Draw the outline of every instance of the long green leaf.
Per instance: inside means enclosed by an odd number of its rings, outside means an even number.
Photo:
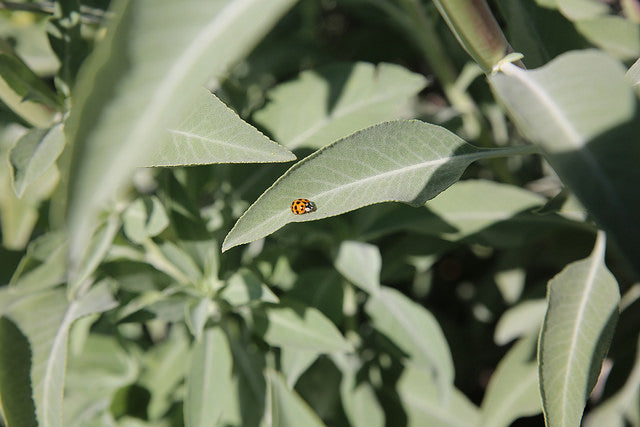
[[[158,147],[150,160],[145,166],[171,166],[218,163],[281,162],[296,160],[295,155],[271,140],[243,120],[214,95],[207,90],[202,88],[193,101],[194,105],[185,119],[177,126],[168,130],[168,136],[161,139]]]
[[[256,312],[255,326],[256,332],[263,336],[264,340],[271,345],[275,346],[290,347],[297,349],[313,350],[322,353],[340,352],[351,351],[352,347],[349,342],[345,340],[333,323],[329,320],[319,311],[312,307],[305,307],[298,304],[282,304],[265,308],[264,312]]]
[[[524,301],[507,310],[500,318],[495,328],[494,337],[494,341],[499,345],[503,345],[516,338],[529,334],[535,330],[539,330],[547,309],[547,302],[543,299],[536,299]]]
[[[537,363],[536,350],[538,333],[534,333],[522,339],[511,348],[498,365],[489,382],[482,404],[482,426],[491,427],[510,426],[515,419],[525,416],[531,416],[541,412],[537,371]]]
[[[611,15],[607,15],[576,22],[576,29],[588,40],[594,45],[602,49],[606,52],[615,57],[625,61],[636,59],[640,54],[640,24],[619,16]]]
[[[381,427],[385,425],[385,412],[378,401],[373,387],[371,383],[365,380],[359,375],[362,364],[358,357],[347,355],[332,355],[332,359],[339,368],[342,374],[342,378],[340,386],[340,394],[345,412],[352,426],[357,427]]]
[[[46,128],[50,126],[57,111],[63,110],[63,101],[23,62],[11,52],[11,48],[4,41],[0,41],[0,98],[4,104],[30,124],[36,127]]]
[[[48,427],[61,425],[62,403],[67,347],[67,339],[69,328],[74,321],[89,314],[99,313],[114,307],[116,303],[111,296],[108,282],[101,282],[80,298],[69,303],[65,295],[65,290],[59,288],[42,292],[15,297],[7,293],[0,295],[0,309],[6,317],[12,321],[28,339],[32,357],[20,362],[30,367],[30,378],[21,378],[22,381],[31,383],[33,401],[35,405],[38,425]],[[12,299],[9,304],[4,304],[8,299]],[[21,355],[17,351],[16,358]],[[2,343],[3,348],[8,343]]]
[[[503,72],[489,78],[493,88],[522,132],[531,140],[543,148],[551,165],[603,228],[608,231],[636,268],[640,272],[640,227],[637,220],[640,204],[636,189],[640,186],[640,146],[637,139],[640,134],[640,121],[637,114],[638,105],[635,94],[626,80],[624,66],[603,53],[595,51],[565,53],[540,69],[527,71],[508,63],[501,68]]]
[[[618,316],[618,307],[620,296],[617,282],[604,263],[604,239],[600,236],[590,257],[571,264],[549,282],[548,291],[548,309],[540,335],[539,352],[539,379],[545,417],[548,426],[579,426],[586,401],[594,386],[601,369],[601,365],[613,334],[614,326]]]
[[[556,0],[557,6],[561,13],[571,20],[580,20],[590,18],[594,18],[608,13],[609,9],[608,5],[597,0]]]
[[[269,368],[267,375],[271,399],[271,411],[267,414],[266,425],[286,427],[296,427],[300,426],[317,427],[324,426],[321,420],[295,391],[288,388],[282,376]]]
[[[376,66],[366,63],[332,65],[316,70],[303,72],[296,80],[279,85],[268,94],[271,102],[255,115],[255,120],[270,131],[278,141],[291,149],[302,147],[319,148],[360,129],[385,121],[406,117],[407,104],[426,84],[426,79],[421,75],[413,73],[398,65],[381,63]]]
[[[468,144],[444,128],[418,121],[397,121],[380,124],[356,133],[320,150],[293,166],[252,205],[237,222],[224,241],[223,250],[267,236],[288,223],[314,220],[337,215],[368,205],[388,201],[401,201],[417,206],[432,198],[458,180],[463,171],[471,162],[483,158],[524,152],[519,149],[481,149]],[[294,215],[290,209],[292,201],[300,197],[308,198],[315,203],[317,211],[303,215]]]
[[[139,380],[140,370],[139,360],[125,349],[118,337],[114,336],[98,334],[89,334],[84,343],[82,352],[76,354],[70,349],[65,385],[65,391],[63,405],[63,427],[82,427],[94,424],[99,419],[108,414],[111,405],[116,405],[118,391],[135,383]],[[162,376],[172,376],[166,372],[162,372]],[[69,341],[73,342],[73,334]]]
[[[12,182],[15,193],[20,197],[23,193],[26,187],[37,179],[51,167],[64,148],[64,135],[62,131],[62,125],[58,124],[49,129],[33,129],[27,133],[17,141],[10,151],[10,156],[9,160],[14,172]]]
[[[230,348],[224,333],[219,327],[212,327],[205,330],[201,341],[196,344],[191,364],[191,369],[187,381],[187,395],[185,399],[185,425],[189,427],[209,426],[216,425],[226,405],[226,401],[231,397],[228,392],[231,382],[232,360]]]
[[[378,247],[367,243],[351,241],[346,241],[341,244],[335,260],[335,266],[338,271],[355,285],[367,292],[374,293],[380,288],[380,275],[382,260]]]
[[[443,401],[447,399],[453,386],[454,372],[452,357],[445,337],[439,325],[433,315],[419,305],[413,302],[396,290],[382,286],[379,291],[371,296],[365,308],[367,313],[372,319],[374,327],[384,334],[408,355],[409,363],[429,372],[438,385]]]
[[[76,264],[92,230],[97,212],[107,204],[116,190],[124,184],[138,165],[144,164],[156,141],[186,113],[189,106],[197,97],[201,86],[210,75],[218,76],[231,64],[240,59],[291,5],[295,0],[278,0],[266,2],[259,0],[174,0],[159,2],[147,0],[117,1],[114,8],[115,15],[106,36],[97,47],[83,68],[74,92],[74,105],[66,128],[72,151],[69,184],[69,203],[67,218],[71,234],[71,258]]]
[[[480,420],[478,408],[461,392],[455,387],[447,399],[443,399],[437,384],[430,373],[410,365],[405,367],[397,385],[397,391],[407,415],[408,420],[407,425],[416,426],[461,427],[478,426]]]

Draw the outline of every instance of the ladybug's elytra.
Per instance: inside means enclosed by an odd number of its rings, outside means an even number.
[[[291,206],[291,210],[295,215],[300,215],[316,211],[316,204],[311,201],[307,199],[303,198],[298,198],[292,202]]]

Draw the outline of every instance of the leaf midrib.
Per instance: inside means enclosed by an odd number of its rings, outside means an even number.
[[[611,209],[620,212],[625,212],[624,204],[620,199],[616,189],[607,178],[593,154],[586,146],[586,140],[575,127],[560,107],[543,87],[538,84],[536,80],[527,76],[527,71],[522,69],[511,63],[502,64],[501,71],[507,76],[515,79],[529,89],[534,96],[540,103],[546,107],[552,117],[556,118],[555,122],[575,151],[581,157],[588,168],[604,188],[604,195],[612,205]],[[626,222],[630,225],[628,219]]]
[[[453,157],[445,157],[407,166],[382,173],[381,174],[373,175],[338,186],[320,193],[309,195],[312,197],[322,197],[359,185],[364,185],[368,182],[404,173],[418,169],[441,165],[445,163],[454,161],[467,164],[486,155],[481,152],[457,155]],[[275,214],[268,220],[262,223],[262,229],[272,229],[275,224],[281,224],[285,216],[290,214],[288,207],[280,212]],[[256,228],[252,227],[248,230],[237,237],[233,240],[242,241],[246,235],[254,232]],[[384,201],[395,201],[392,199],[375,202],[380,203]],[[288,221],[281,225],[282,227],[292,221]],[[398,200],[405,202],[405,200]],[[247,213],[252,211],[250,209]]]
[[[569,351],[566,357],[568,369],[565,369],[563,381],[563,392],[562,401],[567,403],[570,399],[569,392],[569,385],[570,379],[575,371],[571,368],[575,366],[575,360],[577,356],[577,350],[580,332],[580,326],[582,325],[589,299],[589,296],[592,294],[600,262],[597,248],[592,252],[588,273],[585,279],[586,287],[580,299],[578,306],[578,313],[571,332],[571,336],[569,344]],[[568,411],[562,411],[563,422],[562,425],[566,425],[566,417],[569,416]]]

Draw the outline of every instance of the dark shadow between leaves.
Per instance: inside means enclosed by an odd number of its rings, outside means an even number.
[[[0,397],[2,401],[4,420],[10,425],[29,427],[37,425],[35,406],[32,399],[31,368],[32,355],[28,339],[12,321],[6,317],[0,317]]]
[[[244,326],[227,321],[223,327],[228,340],[233,358],[233,376],[237,383],[237,401],[239,402],[242,421],[241,425],[249,427],[259,426],[265,412],[266,384],[264,373],[266,367],[265,352],[261,351],[256,343],[242,330]]]
[[[588,375],[589,374],[584,396],[585,401],[587,400],[595,387],[602,368],[602,364],[604,359],[607,354],[612,341],[619,315],[618,306],[616,306],[611,312],[604,326],[601,331],[597,341],[596,346],[592,354]]]
[[[640,186],[640,116],[636,113],[632,120],[621,124],[597,136],[580,149],[550,154],[546,156],[554,169],[598,223],[615,242],[624,254],[639,278],[640,276],[640,205],[638,190]]]

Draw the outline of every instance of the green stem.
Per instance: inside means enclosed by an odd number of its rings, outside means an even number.
[[[451,105],[461,113],[465,127],[465,131],[471,136],[479,134],[478,111],[475,103],[468,93],[457,85],[458,73],[439,36],[431,19],[421,3],[416,0],[400,0],[399,8],[386,0],[369,0],[376,6],[387,13],[405,32],[414,42],[443,88],[444,94]]]
[[[493,158],[510,157],[516,155],[542,154],[542,150],[536,145],[529,144],[529,145],[503,147],[487,149],[482,152],[482,158]]]
[[[433,0],[436,6],[452,32],[456,37],[461,45],[488,75],[497,63],[512,50],[485,0]]]

